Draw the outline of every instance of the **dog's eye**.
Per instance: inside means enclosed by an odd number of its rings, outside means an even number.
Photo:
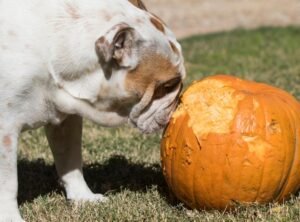
[[[156,88],[154,96],[154,99],[158,99],[161,98],[167,94],[173,92],[178,86],[181,82],[181,77],[177,77],[161,84]]]
[[[171,92],[176,89],[178,85],[179,85],[181,81],[181,77],[177,77],[175,78],[170,80],[163,84],[163,86],[167,92],[167,93]]]

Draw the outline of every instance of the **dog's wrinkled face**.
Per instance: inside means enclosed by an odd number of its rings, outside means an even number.
[[[106,34],[98,39],[96,43],[96,51],[102,68],[107,81],[118,86],[118,90],[123,93],[116,93],[115,102],[112,102],[108,108],[112,111],[118,112],[125,116],[128,116],[131,122],[143,132],[152,132],[165,126],[167,123],[173,110],[175,109],[182,86],[182,80],[185,76],[185,72],[183,64],[183,59],[180,46],[169,29],[155,16],[145,11],[145,7],[141,1],[130,1],[136,6],[141,8],[144,14],[142,18],[137,18],[137,25],[134,26],[123,22],[117,24],[108,30]]]

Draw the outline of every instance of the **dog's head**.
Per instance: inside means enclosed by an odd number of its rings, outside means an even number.
[[[185,76],[185,72],[183,64],[183,59],[180,46],[172,33],[159,18],[148,12],[143,12],[149,16],[144,16],[145,20],[137,18],[135,27],[125,23],[118,24],[110,29],[104,36],[100,37],[96,44],[96,50],[105,73],[106,77],[110,78],[118,72],[125,73],[124,84],[124,89],[127,95],[123,99],[131,104],[128,108],[128,114],[131,122],[143,132],[150,132],[163,127],[167,123],[172,112],[175,109],[182,86],[182,80]],[[146,11],[144,4],[139,0],[129,1],[142,10]],[[124,111],[121,107],[120,111]]]
[[[130,0],[129,2],[125,1],[120,1],[124,6],[123,17],[117,18],[113,20],[112,25],[108,26],[106,30],[95,42],[95,50],[100,65],[103,72],[101,82],[97,96],[93,101],[89,99],[93,106],[100,110],[104,110],[116,112],[120,115],[128,117],[131,123],[144,132],[151,132],[165,126],[177,104],[179,95],[182,88],[182,81],[185,76],[185,71],[183,63],[183,58],[180,45],[176,40],[173,34],[159,18],[147,11],[143,3],[139,0]],[[94,92],[94,86],[98,84],[96,80],[92,82],[88,79],[92,76],[84,76],[90,88],[90,92]],[[77,97],[84,97],[84,92],[79,95],[79,86],[76,86]],[[80,88],[83,84],[80,81]]]

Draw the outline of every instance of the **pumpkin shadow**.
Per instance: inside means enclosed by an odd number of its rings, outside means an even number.
[[[83,167],[84,176],[88,184],[92,191],[97,193],[112,194],[120,192],[124,189],[140,192],[145,192],[154,186],[158,191],[169,203],[173,205],[174,200],[169,194],[168,188],[165,181],[159,164],[154,164],[134,163],[124,157],[125,156],[113,156],[102,164],[96,163],[88,164]],[[51,193],[64,193],[58,182],[58,177],[54,165],[48,165],[41,159],[33,161],[29,161],[25,159],[18,160],[18,175],[19,183],[18,200],[20,205],[26,202],[32,202],[36,197],[45,195]]]

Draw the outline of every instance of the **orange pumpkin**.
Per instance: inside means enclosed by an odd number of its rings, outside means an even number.
[[[205,209],[227,209],[232,207],[237,203],[267,203],[273,201],[283,201],[298,190],[300,185],[300,106],[296,99],[283,90],[264,84],[239,79],[231,76],[220,75],[209,77],[190,86],[182,96],[180,105],[174,113],[164,134],[161,145],[161,154],[163,173],[169,187],[178,198],[192,208]]]

